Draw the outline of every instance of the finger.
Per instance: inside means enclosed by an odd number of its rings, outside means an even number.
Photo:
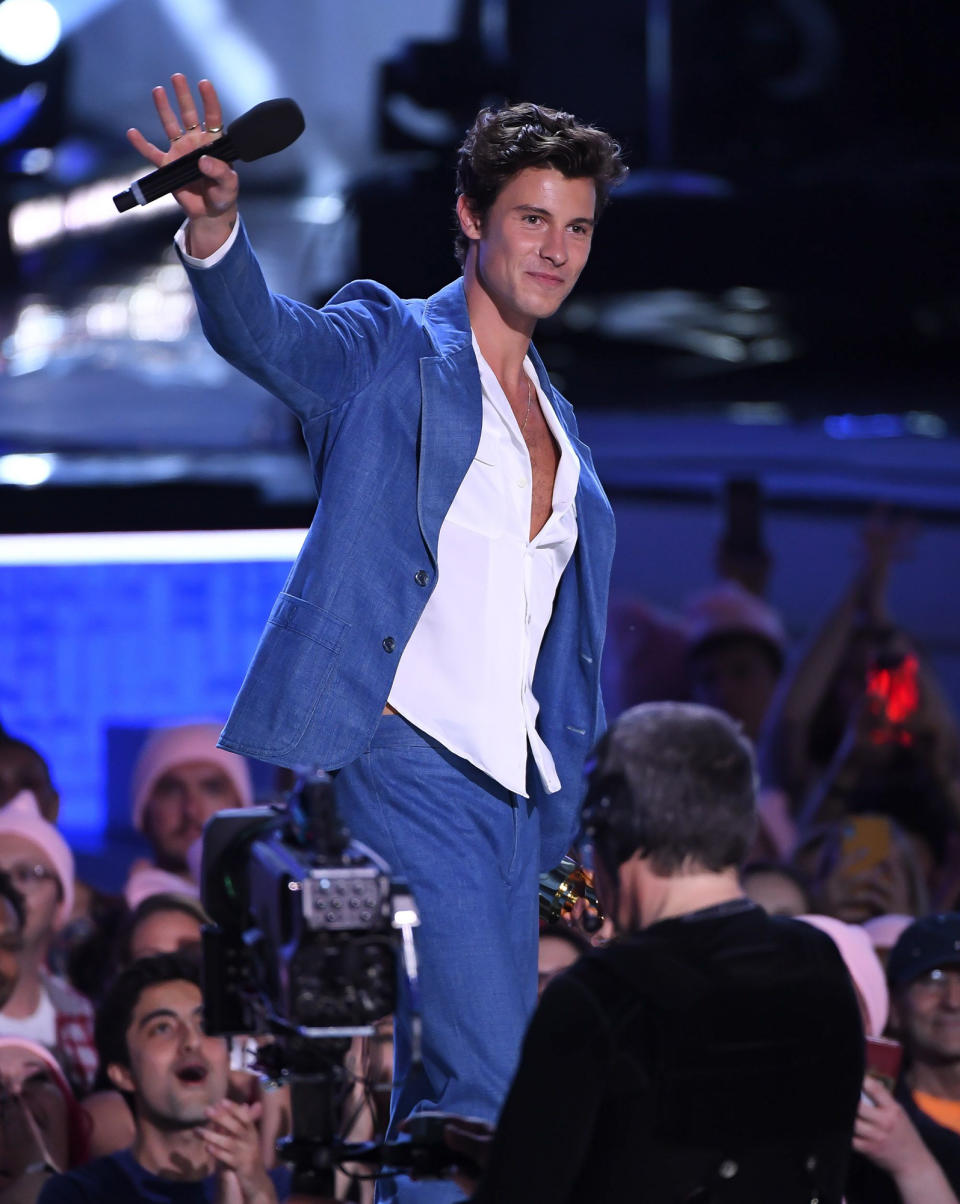
[[[184,131],[189,132],[199,128],[201,122],[196,103],[186,77],[181,73],[174,73],[171,77],[171,81],[179,108],[181,121]]]
[[[207,1108],[207,1116],[224,1130],[237,1136],[247,1136],[253,1125],[253,1119],[251,1107],[228,1099],[224,1099]]]
[[[234,1117],[220,1113],[216,1115],[210,1116],[210,1131],[227,1136],[232,1140],[243,1139],[250,1140],[250,1126],[244,1125],[241,1121]]]
[[[202,1128],[197,1130],[208,1151],[218,1160],[232,1166],[238,1163],[246,1152],[244,1146],[239,1145],[233,1136],[219,1133],[211,1129]]]
[[[229,1157],[232,1161],[242,1157],[249,1157],[250,1149],[250,1143],[240,1139],[231,1134],[224,1133],[212,1128],[202,1128],[198,1130],[204,1142],[210,1149],[218,1151],[218,1157]]]
[[[206,1143],[223,1148],[228,1146],[232,1148],[236,1146],[236,1139],[235,1135],[225,1132],[219,1128],[208,1126],[199,1126],[196,1131]]]
[[[126,134],[128,140],[137,151],[156,166],[162,165],[165,155],[163,151],[147,140],[137,128],[129,128]]]
[[[237,178],[236,172],[224,161],[214,156],[205,154],[200,157],[197,164],[204,176],[228,188],[235,186]]]
[[[219,138],[224,126],[222,108],[214,85],[207,79],[199,81],[198,86],[203,106],[203,120],[208,132]]]
[[[854,1132],[855,1136],[863,1140],[878,1141],[883,1135],[883,1128],[871,1119],[860,1117],[855,1121]]]
[[[893,1096],[881,1079],[869,1073],[865,1076],[863,1087],[865,1091],[878,1107],[890,1106],[894,1101]]]
[[[246,1123],[251,1123],[259,1113],[260,1104],[253,1105],[226,1097],[209,1107],[231,1115]],[[255,1116],[254,1108],[258,1109]]]
[[[163,86],[158,86],[153,89],[152,94],[157,112],[166,137],[172,142],[183,134],[179,119],[172,107]]]

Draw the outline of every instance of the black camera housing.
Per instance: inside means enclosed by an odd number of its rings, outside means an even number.
[[[212,922],[203,933],[203,991],[207,1031],[214,1034],[297,1033],[303,1036],[343,1036],[364,1029],[395,1009],[397,953],[401,937],[394,921],[399,909],[415,910],[403,883],[392,880],[387,865],[367,848],[350,840],[337,818],[329,779],[310,781],[284,805],[223,811],[212,818],[205,829],[201,881],[202,900]]]

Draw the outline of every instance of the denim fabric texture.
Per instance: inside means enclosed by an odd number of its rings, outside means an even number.
[[[415,937],[423,1012],[422,1064],[411,1068],[409,993],[405,992],[395,1017],[395,1087],[391,1107],[391,1137],[397,1124],[414,1110],[440,1110],[495,1120],[515,1070],[525,1029],[536,1000],[538,929],[537,813],[527,799],[519,799],[398,716],[386,715],[380,723],[368,750],[335,775],[336,797],[354,837],[375,849],[411,887],[422,917]],[[452,1183],[410,1182],[402,1177],[381,1182],[380,1199],[438,1204],[463,1198]]]
[[[568,402],[554,389],[534,348],[529,357],[580,462],[576,550],[561,579],[533,678],[540,734],[553,756],[562,789],[550,795],[535,772],[528,772],[529,799],[518,798],[397,716],[382,716],[401,655],[436,584],[439,529],[479,446],[483,396],[461,279],[426,300],[403,300],[374,281],[354,281],[319,310],[269,292],[242,228],[234,245],[213,268],[188,269],[205,334],[219,353],[286,403],[300,419],[320,499],[304,545],[271,614],[221,738],[223,748],[304,771],[335,770],[339,809],[349,828],[410,882],[422,916],[418,935],[424,1027],[423,1065],[410,1066],[410,999],[402,996],[397,1011],[397,1084],[392,1106],[394,1123],[413,1109],[439,1108],[494,1119],[510,1082],[536,991],[538,873],[557,864],[577,832],[585,758],[605,727],[599,676],[614,539],[614,519]],[[381,1200],[445,1204],[461,1195],[450,1183],[398,1180],[381,1183]],[[477,632],[478,641],[496,639],[496,632]]]
[[[401,654],[436,582],[439,528],[477,449],[481,430],[482,394],[463,286],[459,279],[427,300],[403,300],[374,281],[353,281],[320,310],[269,292],[243,230],[221,262],[208,270],[188,269],[207,339],[225,358],[284,401],[301,420],[320,499],[304,545],[270,617],[222,736],[224,748],[301,770],[340,768],[364,751],[378,723]],[[614,538],[614,520],[568,402],[554,390],[533,347],[530,359],[582,464],[576,503],[579,537],[573,559],[564,573],[537,664],[533,690],[541,706],[538,729],[554,757],[562,788],[551,796],[534,780],[531,794],[539,810],[544,870],[556,864],[576,831],[584,759],[604,727],[599,675]]]

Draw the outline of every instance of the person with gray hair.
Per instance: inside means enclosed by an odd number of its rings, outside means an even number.
[[[631,708],[616,721],[596,748],[582,819],[597,854],[598,892],[620,931],[619,939],[589,953],[548,985],[527,1034],[521,1062],[494,1135],[469,1120],[453,1119],[443,1132],[447,1144],[486,1169],[472,1197],[475,1204],[697,1200],[704,1203],[840,1204],[863,1073],[863,1031],[851,980],[833,942],[808,924],[767,914],[744,895],[737,874],[756,825],[755,766],[751,746],[727,715],[695,704],[655,703]]]

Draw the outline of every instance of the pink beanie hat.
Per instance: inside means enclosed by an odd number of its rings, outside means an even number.
[[[764,640],[782,654],[787,642],[786,631],[778,613],[767,602],[751,593],[737,582],[727,580],[702,591],[687,601],[686,607],[689,625],[690,646],[695,646],[713,636],[737,633],[750,634]]]
[[[72,852],[58,829],[41,816],[34,793],[24,789],[16,795],[4,806],[0,808],[0,845],[5,834],[19,835],[32,843],[45,854],[50,861],[60,881],[62,898],[54,920],[58,930],[66,924],[72,914],[74,903],[74,860]]]
[[[141,865],[132,871],[124,887],[124,897],[130,910],[134,910],[144,899],[157,894],[177,894],[199,899],[200,890],[197,884],[152,865]]]
[[[215,723],[195,723],[158,729],[151,733],[140,752],[132,774],[131,790],[133,802],[132,821],[135,828],[142,830],[146,805],[154,787],[163,774],[178,765],[194,762],[205,762],[215,765],[225,773],[236,789],[241,807],[253,805],[253,788],[248,764],[243,757],[216,746],[221,726]]]
[[[51,1050],[31,1039],[15,1036],[1,1036],[0,1041],[0,1049],[17,1049],[25,1051],[44,1063],[54,1074],[61,1092],[72,1099],[74,1093],[68,1082],[63,1068]]]
[[[809,914],[795,917],[825,932],[836,944],[851,977],[864,1003],[868,1017],[867,1035],[877,1037],[881,1036],[886,1026],[889,1009],[889,993],[883,967],[867,934],[861,926],[848,924],[830,916]]]
[[[915,920],[914,916],[891,913],[872,917],[861,925],[876,949],[889,950],[893,948],[899,937]]]

